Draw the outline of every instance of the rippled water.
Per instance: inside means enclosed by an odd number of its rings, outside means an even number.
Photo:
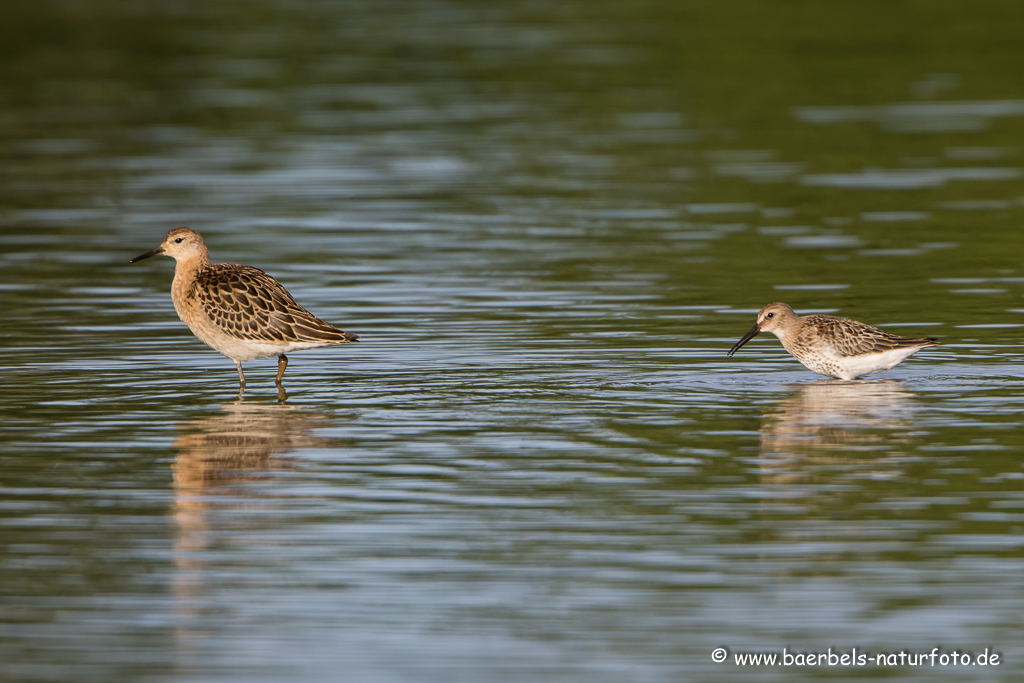
[[[1021,672],[1024,601],[1024,315],[1021,161],[1024,101],[1014,64],[1019,9],[982,9],[967,23],[935,11],[913,36],[864,8],[804,8],[648,1],[628,8],[614,3],[229,3],[213,8],[177,4],[7,7],[2,30],[0,260],[4,309],[0,449],[0,676],[6,680],[678,681],[851,679],[884,675],[934,681],[935,669],[740,667],[712,662],[711,650],[998,651],[1001,667],[943,669],[947,680],[1011,680]],[[170,301],[171,260],[127,264],[180,224],[202,231],[215,259],[247,263],[270,271],[311,311],[361,336],[361,344],[292,354],[284,405],[276,402],[274,359],[248,363],[245,399],[240,401],[234,364],[200,344],[177,319]],[[773,299],[942,341],[875,379],[824,381],[790,358],[771,336],[724,355]]]

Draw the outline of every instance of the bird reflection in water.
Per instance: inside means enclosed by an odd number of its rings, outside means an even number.
[[[889,379],[880,380],[842,381],[829,380],[801,385],[796,392],[776,404],[776,411],[766,414],[761,430],[762,467],[777,459],[804,456],[821,457],[842,452],[849,463],[850,452],[888,451],[908,440],[915,397],[900,381]]]
[[[291,468],[291,460],[283,456],[297,449],[338,447],[338,439],[316,436],[313,431],[332,426],[337,419],[327,414],[285,404],[260,404],[238,401],[224,406],[214,415],[182,423],[173,445],[177,452],[173,466],[175,542],[174,553],[176,571],[173,583],[179,627],[179,645],[186,656],[195,635],[190,626],[199,622],[205,608],[203,597],[213,563],[208,553],[213,546],[234,545],[233,538],[242,544],[247,531],[251,532],[255,510],[273,507],[274,500],[260,484]]]
[[[336,444],[336,440],[312,435],[314,428],[331,426],[333,418],[325,414],[281,403],[276,405],[249,403],[240,400],[222,407],[219,413],[178,425],[180,434],[173,444],[178,453],[173,466],[175,489],[179,499],[183,495],[200,493],[217,482],[237,482],[258,477],[265,473],[288,466],[288,460],[278,457],[297,448],[318,448]]]

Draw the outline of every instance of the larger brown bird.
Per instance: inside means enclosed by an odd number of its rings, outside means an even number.
[[[160,246],[133,259],[131,263],[157,255],[164,255],[175,259],[176,265],[172,288],[172,300],[180,318],[200,340],[235,362],[238,371],[241,393],[246,385],[241,363],[261,357],[278,356],[278,371],[275,383],[279,390],[288,361],[285,354],[294,351],[357,341],[357,335],[343,331],[313,315],[300,305],[278,281],[257,268],[231,263],[211,264],[207,246],[199,233],[187,227],[179,227],[169,231]]]

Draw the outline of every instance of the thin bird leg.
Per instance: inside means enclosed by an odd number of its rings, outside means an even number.
[[[239,361],[235,361],[238,372],[240,383],[240,393],[243,392],[246,384],[242,369],[241,362]]]
[[[285,370],[288,364],[288,360],[284,354],[279,356],[278,371],[275,383],[279,388],[282,387],[282,381]]]

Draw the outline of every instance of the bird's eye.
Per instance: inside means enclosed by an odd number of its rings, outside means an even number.
[[[184,237],[180,237],[175,239],[175,243],[179,243],[183,242],[185,238]]]
[[[772,318],[774,316],[774,312],[770,312],[764,317],[768,318]]]

